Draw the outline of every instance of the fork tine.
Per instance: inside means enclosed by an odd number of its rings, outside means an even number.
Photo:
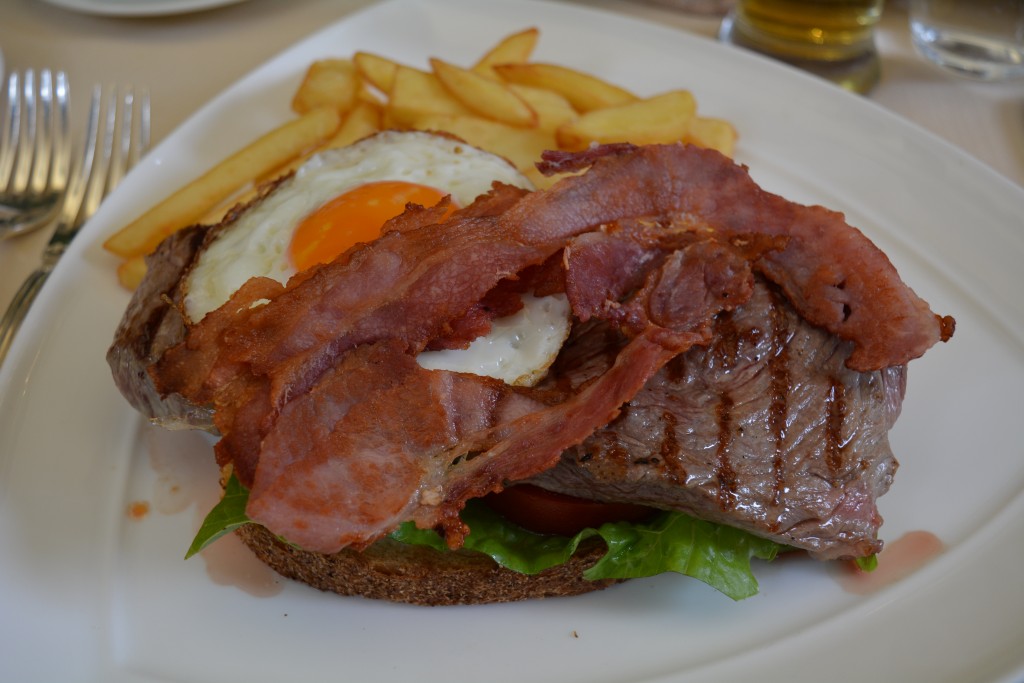
[[[20,99],[20,77],[18,72],[12,72],[9,76],[7,83],[7,107],[5,120],[6,124],[0,134],[0,189],[5,188],[10,184],[20,131],[21,112]]]
[[[39,194],[43,192],[46,187],[49,175],[53,142],[52,132],[53,128],[53,109],[54,97],[52,75],[49,69],[43,69],[39,75],[39,82],[37,95],[38,116],[31,163],[31,173],[28,183],[28,188],[32,193]]]
[[[21,74],[11,73],[7,81],[6,125],[0,131],[0,192],[40,197],[63,191],[67,184],[70,160],[71,138],[69,108],[70,90],[66,74],[45,69],[36,72],[30,69]]]
[[[133,125],[134,92],[130,87],[126,87],[120,102],[121,107],[117,115],[119,138],[119,144],[113,152],[111,159],[105,192],[109,193],[117,187],[127,169],[129,162],[129,153],[131,148]]]
[[[123,86],[119,99],[117,88],[113,89],[108,99],[104,140],[98,151],[102,154],[97,162],[101,169],[106,165],[106,173],[95,171],[82,212],[82,219],[88,218],[96,209],[106,195],[112,192],[148,148],[150,136],[150,105],[148,91],[144,90],[138,96],[131,85]]]
[[[135,137],[136,143],[133,147],[129,162],[131,167],[137,163],[143,154],[147,152],[150,144],[151,128],[151,114],[150,97],[148,89],[143,88],[139,98],[140,102],[138,124],[138,131]],[[133,123],[133,130],[136,128]]]
[[[36,112],[35,73],[31,68],[24,72],[22,90],[22,122],[18,145],[17,159],[11,184],[12,191],[21,192],[26,189],[31,168],[32,154],[30,148],[36,135]]]
[[[104,196],[112,165],[116,124],[118,120],[117,114],[118,106],[117,92],[116,87],[111,89],[109,96],[104,98],[105,104],[102,110],[105,114],[102,136],[96,143],[96,158],[94,159],[82,208],[78,220],[84,220],[93,214]]]
[[[87,120],[86,137],[80,149],[80,160],[77,167],[69,179],[68,187],[61,210],[60,223],[73,224],[80,213],[87,188],[93,171],[97,142],[99,138],[100,114],[102,103],[102,91],[100,86],[96,85],[93,90],[92,98]]]
[[[69,110],[70,88],[66,74],[62,71],[57,71],[54,88],[56,104],[56,113],[53,123],[53,144],[52,161],[50,169],[49,185],[52,190],[59,192],[64,190],[68,181],[72,141]]]
[[[126,163],[115,159],[114,141],[123,126],[139,127],[139,139],[148,145],[149,110],[148,97],[144,99],[137,119],[130,111],[117,114],[117,88],[112,89],[108,97],[104,97],[104,89],[97,84],[94,88],[87,128],[87,138],[81,150],[81,159],[76,171],[72,174],[55,231],[44,253],[44,266],[52,267],[82,224],[90,218],[110,189],[109,180],[112,175],[115,179],[125,171],[114,169],[114,165]],[[131,136],[127,155],[117,151],[122,159],[131,160],[134,136]],[[133,103],[134,95],[127,99]]]

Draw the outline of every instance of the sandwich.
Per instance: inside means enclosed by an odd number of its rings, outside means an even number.
[[[147,260],[148,272],[125,313],[107,357],[119,390],[143,415],[169,428],[202,428],[218,435],[214,450],[226,494],[199,531],[190,553],[233,531],[266,563],[285,576],[333,593],[429,605],[496,602],[581,593],[664,571],[692,575],[737,600],[757,592],[750,561],[797,549],[821,560],[854,560],[867,567],[882,547],[877,499],[888,490],[898,465],[887,440],[905,394],[907,363],[953,335],[953,318],[936,315],[901,279],[886,256],[838,212],[792,202],[759,188],[745,168],[712,150],[685,145],[602,145],[580,152],[547,152],[537,168],[561,179],[539,191],[501,161],[448,136],[390,131],[316,157],[213,226],[193,226],[170,236]],[[327,249],[328,236],[365,212],[344,198],[368,186],[371,196],[390,183],[410,181],[413,164],[425,170],[410,183],[435,188],[436,196],[402,199],[398,214]]]

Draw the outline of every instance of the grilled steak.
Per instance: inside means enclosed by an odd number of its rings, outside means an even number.
[[[809,551],[821,559],[866,555],[881,549],[876,535],[881,522],[874,500],[888,489],[897,466],[886,438],[899,413],[905,386],[905,366],[894,366],[879,371],[857,372],[845,367],[851,344],[805,322],[773,287],[760,279],[750,300],[734,311],[717,316],[711,344],[675,357],[629,401],[618,418],[563,455],[559,464],[530,481],[544,488],[596,500],[643,503],[659,508],[681,510],[701,518],[726,523]],[[552,381],[579,387],[605,372],[625,339],[605,324],[589,324],[576,330],[554,369]]]

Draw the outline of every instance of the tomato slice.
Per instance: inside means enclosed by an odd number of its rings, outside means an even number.
[[[646,506],[624,503],[608,503],[589,500],[549,491],[530,484],[520,484],[509,487],[498,493],[488,495],[483,499],[496,511],[510,521],[534,533],[571,536],[588,527],[596,528],[607,522],[622,521],[640,521],[652,515],[656,510]]]

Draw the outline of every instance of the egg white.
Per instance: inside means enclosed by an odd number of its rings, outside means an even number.
[[[418,364],[427,369],[448,370],[492,377],[513,385],[532,386],[542,378],[570,333],[570,306],[566,295],[558,294],[542,297],[523,295],[523,308],[515,314],[494,320],[489,333],[474,340],[467,349],[457,349],[422,352],[417,359]]]
[[[505,159],[451,138],[420,131],[385,131],[344,148],[325,151],[310,158],[295,174],[216,236],[204,250],[188,276],[184,306],[189,319],[196,322],[221,305],[250,278],[263,275],[284,283],[297,272],[288,255],[293,233],[304,218],[335,197],[369,182],[400,180],[429,186],[451,195],[457,206],[466,206],[491,189],[493,180],[533,190],[531,182]],[[418,361],[422,367],[491,376],[511,384],[532,385],[542,378],[569,334],[571,314],[565,295],[541,297],[523,295],[524,307],[516,314],[493,321],[491,333],[475,340],[468,349],[420,353]]]
[[[433,187],[451,196],[456,205],[467,206],[478,196],[490,190],[494,180],[532,190],[531,182],[505,159],[445,136],[419,131],[385,131],[347,147],[325,151],[313,156],[291,177],[216,237],[201,254],[188,278],[184,307],[190,320],[197,321],[220,306],[251,277],[266,276],[285,283],[296,271],[288,252],[294,231],[304,218],[332,199],[361,185],[376,181],[399,180]]]

